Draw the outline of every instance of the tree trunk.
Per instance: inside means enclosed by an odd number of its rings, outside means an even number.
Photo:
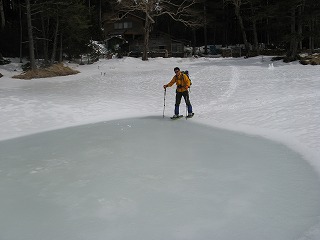
[[[303,28],[302,23],[303,25],[302,20],[302,16],[304,9],[304,5],[298,7],[298,31],[299,41],[298,46],[301,51],[303,47],[302,42]]]
[[[1,23],[1,29],[4,29],[5,25],[5,17],[3,5],[3,1],[1,0],[0,1],[0,9]]]
[[[288,54],[287,52],[288,61],[291,61],[296,59],[298,44],[297,38],[296,25],[296,18],[295,7],[292,7],[291,12],[291,24],[290,41],[290,46]]]
[[[63,42],[62,33],[60,33],[60,49],[59,53],[60,51],[59,58],[59,62],[60,64],[63,60],[63,44],[62,40]]]
[[[24,62],[22,60],[22,50],[23,44],[22,46],[23,36],[23,29],[22,20],[22,16],[21,5],[20,0],[19,1],[19,15],[20,31],[20,45],[19,43],[20,47],[19,45],[20,49],[20,63]]]
[[[206,1],[204,1],[204,47],[205,45],[204,54],[206,55],[208,54],[207,43],[207,16]]]
[[[309,48],[311,53],[315,52],[314,51],[314,36],[312,34],[310,34],[309,39]],[[313,17],[311,20],[310,18],[309,25],[309,29],[310,33],[311,33],[315,32],[314,31],[315,20]]]
[[[196,35],[196,31],[193,27],[192,31],[193,39],[192,49],[193,47],[193,55],[196,55],[196,48],[197,40]]]
[[[30,60],[31,68],[32,70],[36,70],[35,56],[34,49],[34,43],[32,30],[33,26],[32,25],[31,16],[30,1],[28,0],[26,0],[27,19],[28,30],[29,44],[29,50]]]
[[[144,33],[144,42],[143,51],[142,60],[144,60],[144,61],[148,60],[149,41],[150,30],[150,26],[151,26],[150,20],[146,14],[145,24]]]
[[[256,24],[257,20],[255,14],[255,12],[252,1],[250,4],[252,16],[252,22],[253,38],[253,49],[259,56],[259,46],[257,30],[257,26]]]
[[[51,60],[51,64],[53,64],[55,60],[56,56],[57,44],[58,39],[59,23],[59,18],[57,15],[56,22],[56,27],[54,37],[54,39],[52,53]]]
[[[43,42],[43,46],[44,62],[46,64],[48,64],[49,60],[48,49],[48,44],[46,30],[45,22],[43,14],[41,12],[41,20],[42,30]]]
[[[237,17],[240,27],[242,34],[243,40],[247,54],[248,55],[250,49],[249,44],[247,40],[247,36],[245,30],[245,29],[242,18],[240,12],[240,8],[239,6],[235,6],[235,13]]]
[[[256,24],[256,20],[253,18],[252,22],[253,26],[253,46],[254,52],[255,50],[258,55],[259,55],[260,50],[259,47],[258,37]]]

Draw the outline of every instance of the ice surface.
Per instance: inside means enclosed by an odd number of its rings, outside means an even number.
[[[55,240],[59,239],[78,240],[124,240],[128,239],[151,240],[176,240],[185,239],[202,240],[215,239],[224,240],[317,239],[317,233],[312,239],[313,227],[319,223],[320,209],[319,201],[320,197],[319,179],[313,168],[297,153],[283,145],[258,137],[219,129],[195,123],[191,120],[182,119],[174,121],[161,117],[154,117],[116,120],[45,132],[0,142],[0,240]]]
[[[22,71],[18,59],[13,59],[11,64],[0,66],[0,72],[4,75],[0,81],[0,140],[12,140],[0,142],[0,240],[65,240],[153,239],[226,239],[239,240],[281,239],[320,240],[319,185],[315,171],[320,172],[320,66],[305,66],[295,62],[285,64],[280,61],[270,62],[271,57],[259,57],[252,58],[153,58],[148,61],[126,57],[119,59],[102,59],[95,64],[81,66],[65,63],[81,72],[77,75],[25,81],[10,78]],[[163,85],[172,78],[175,65],[189,72],[193,83],[190,95],[196,117],[189,121],[168,122],[168,117],[173,115],[175,88],[167,89],[165,119],[158,118],[115,120],[146,116],[162,116],[164,99]],[[61,128],[110,120],[115,121],[67,129],[30,136],[25,135]],[[222,131],[211,127],[242,132],[250,135]],[[256,136],[261,136],[275,141],[271,142]],[[199,123],[208,125],[194,125],[190,123]],[[185,110],[182,103],[181,114]],[[26,136],[20,139],[12,138]]]

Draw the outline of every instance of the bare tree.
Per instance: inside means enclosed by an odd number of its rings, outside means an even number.
[[[4,11],[3,2],[4,1],[0,0],[0,9],[1,23],[1,29],[4,29],[5,25],[5,15]]]
[[[238,20],[239,25],[242,33],[243,42],[245,46],[247,53],[249,52],[250,48],[245,29],[242,16],[240,10],[241,6],[250,2],[246,0],[224,0],[224,2],[228,4],[232,4],[234,7],[235,14]]]
[[[296,6],[292,6],[290,10],[290,17],[291,15],[290,24],[291,29],[290,34],[290,44],[289,49],[287,53],[287,57],[286,61],[291,61],[295,60],[297,55],[299,42],[299,33],[296,28],[298,19],[297,14],[298,16],[297,9],[296,11],[297,7]]]
[[[204,23],[203,28],[204,26],[204,43],[205,47],[204,54],[208,54],[207,44],[208,46],[207,39],[208,41],[207,36],[207,13],[206,0],[204,0],[203,3],[203,9]]]
[[[289,47],[287,50],[287,54],[285,60],[286,61],[288,62],[293,61],[297,59],[298,49],[300,41],[302,41],[303,37],[302,28],[303,21],[302,23],[302,15],[304,11],[305,5],[305,0],[291,0],[284,3],[288,10],[289,21],[290,25],[290,32],[287,36],[287,42],[289,43]]]
[[[120,11],[124,12],[123,17],[127,14],[131,12],[136,12],[143,13],[145,18],[144,33],[144,44],[142,60],[148,60],[149,37],[151,30],[152,26],[155,22],[155,17],[162,15],[166,15],[170,16],[173,20],[178,21],[182,23],[187,26],[191,27],[199,26],[203,24],[199,15],[197,11],[193,7],[199,0],[149,0],[116,0],[116,8]],[[122,18],[118,18],[112,20],[116,21]]]
[[[19,53],[20,52],[19,56],[20,54],[20,63],[24,62],[22,60],[22,47],[23,41],[22,43],[23,39],[23,32],[22,17],[22,12],[20,0],[19,1],[19,18],[20,36],[19,51],[20,49]]]
[[[29,47],[30,60],[31,68],[32,70],[36,70],[35,56],[34,49],[33,30],[31,12],[30,0],[26,0],[26,4],[27,20],[28,29]]]
[[[59,27],[59,17],[57,14],[56,18],[56,22],[54,34],[53,47],[51,58],[51,64],[53,64],[55,60],[56,56],[57,44],[58,39]]]

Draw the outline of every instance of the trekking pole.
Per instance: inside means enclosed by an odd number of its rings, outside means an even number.
[[[166,94],[166,88],[164,91],[164,104],[163,113],[163,117],[164,119],[165,108],[166,104],[165,106]]]
[[[188,105],[186,103],[186,121],[188,118]],[[188,93],[189,92],[191,91],[188,89]],[[188,94],[189,97],[189,93]]]

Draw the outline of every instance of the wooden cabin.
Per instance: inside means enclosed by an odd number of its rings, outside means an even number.
[[[108,49],[114,50],[118,47],[120,47],[122,53],[131,56],[141,57],[144,43],[144,19],[136,15],[127,12],[126,16],[118,16],[119,20],[115,21],[104,21],[104,28],[105,38],[107,43]],[[174,56],[184,56],[184,42],[174,41],[169,34],[161,33],[163,32],[151,32],[149,42],[149,57],[157,57],[161,56],[165,57]]]

